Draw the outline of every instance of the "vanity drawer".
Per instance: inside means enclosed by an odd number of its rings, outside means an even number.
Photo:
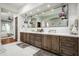
[[[63,42],[76,42],[78,38],[66,37],[60,37],[60,40]]]
[[[65,55],[69,56],[73,56],[77,55],[77,51],[70,49],[72,50],[68,49],[62,48],[60,50],[60,54],[63,55],[67,56]]]
[[[75,42],[61,42],[61,44],[59,45],[63,46],[72,47],[78,44]]]
[[[43,38],[43,36],[39,34],[35,35],[35,41],[37,41],[41,42]]]
[[[42,34],[35,34],[36,37],[38,37],[42,36]]]
[[[77,55],[78,42],[77,44],[78,39],[77,38],[65,37],[60,37],[60,54],[63,55],[69,55],[67,56],[72,55]]]

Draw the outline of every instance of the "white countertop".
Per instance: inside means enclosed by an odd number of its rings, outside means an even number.
[[[79,35],[76,35],[68,33],[58,33],[46,32],[37,32],[27,31],[23,33],[29,33],[40,34],[50,35],[61,36],[73,37],[77,37],[76,38],[78,37],[79,39]]]

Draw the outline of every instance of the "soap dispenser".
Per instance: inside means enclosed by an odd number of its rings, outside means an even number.
[[[71,31],[73,35],[74,33],[75,35],[78,34],[77,28],[74,26],[76,25],[74,25]]]
[[[73,25],[71,30],[72,34],[78,34],[78,19],[75,19],[75,21]]]

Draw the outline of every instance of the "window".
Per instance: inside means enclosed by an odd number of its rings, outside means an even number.
[[[1,23],[1,28],[2,32],[5,32],[10,33],[11,31],[11,22],[3,21]]]

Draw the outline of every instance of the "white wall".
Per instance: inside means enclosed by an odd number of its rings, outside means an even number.
[[[0,37],[1,35],[1,16],[0,18]]]
[[[26,30],[21,27],[25,24],[23,24],[24,21],[22,17],[18,16],[18,41],[20,41],[20,32]]]
[[[64,33],[69,33],[69,29],[71,25],[72,24],[73,24],[75,19],[78,18],[79,10],[78,12],[79,8],[79,4],[71,3],[70,2],[68,9],[69,7],[69,16],[68,23],[68,27],[56,27],[48,28],[44,28],[45,31],[49,31],[47,30],[50,29],[57,30],[57,32]],[[23,32],[35,29],[36,28],[27,28],[26,26],[24,30],[22,27],[24,24],[23,22],[25,21],[20,17],[19,18],[19,22],[17,23],[19,23],[18,27],[19,31],[18,29],[19,33],[17,34],[20,34],[21,30]],[[18,35],[18,37],[19,37],[19,36]]]
[[[77,13],[78,19],[78,35],[79,33],[79,4],[77,5],[78,7]]]
[[[77,17],[77,14],[78,10],[77,12],[78,8],[78,4],[72,3],[70,4],[69,5],[69,28],[71,24],[72,25],[74,22],[74,21]]]
[[[13,19],[12,26],[13,26],[12,31],[14,35],[13,36],[14,40],[15,38],[15,16],[17,15],[13,15]]]

